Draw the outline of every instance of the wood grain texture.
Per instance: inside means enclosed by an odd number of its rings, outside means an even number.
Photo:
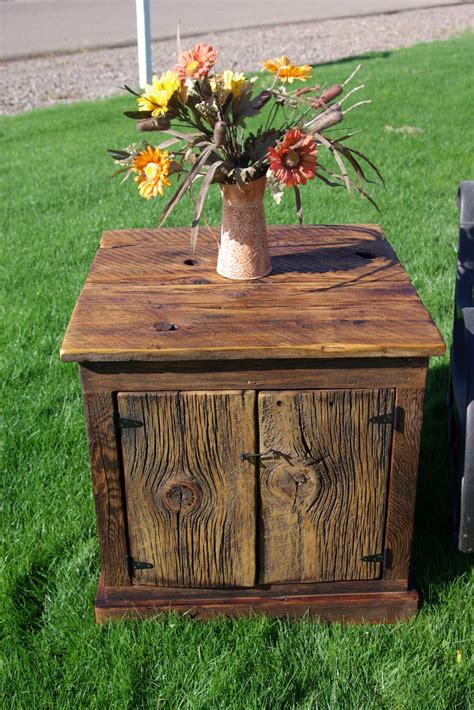
[[[364,580],[331,582],[276,584],[266,585],[256,584],[252,589],[236,588],[225,589],[225,596],[230,600],[239,600],[243,595],[248,600],[255,598],[284,598],[290,595],[296,596],[342,594],[372,593],[408,591],[413,585],[406,581],[378,579],[374,580]],[[189,589],[166,587],[154,588],[144,585],[138,585],[122,587],[118,586],[111,587],[103,585],[103,595],[107,601],[116,604],[123,604],[130,602],[138,604],[149,599],[151,594],[155,593],[163,600],[171,601],[185,597],[190,601],[195,600],[212,599],[216,597],[216,590],[199,588]]]
[[[255,473],[250,462],[240,460],[240,453],[255,448],[255,392],[187,392],[147,394],[120,393],[118,399],[120,416],[144,422],[142,428],[122,430],[122,446],[131,556],[137,560],[152,563],[154,568],[134,571],[134,583],[182,587],[216,587],[251,586],[255,583],[256,489]]]
[[[114,402],[111,393],[84,393],[84,404],[90,459],[92,481],[100,543],[102,574],[105,583],[111,585],[131,585],[130,578],[126,561],[128,552],[126,526],[119,456],[113,421]]]
[[[391,551],[384,575],[385,579],[406,579],[409,573],[414,521],[419,453],[423,414],[424,389],[409,389],[397,389],[396,402],[397,420],[395,429],[387,515],[386,545]]]
[[[375,388],[399,387],[410,388],[424,388],[427,358],[386,358],[354,359],[278,360],[241,361],[237,360],[163,363],[109,362],[86,363],[80,366],[81,379],[83,391],[141,391],[236,389],[274,390],[277,386],[282,389]]]
[[[276,460],[266,459],[260,462],[260,494],[261,528],[259,538],[259,582],[264,583],[372,579],[380,576],[380,564],[363,562],[361,556],[382,552],[392,429],[390,424],[370,424],[370,417],[394,411],[394,394],[392,390],[270,392],[258,394],[260,451],[276,450]]]
[[[393,620],[410,616],[416,610],[417,594],[407,591],[425,374],[429,355],[444,353],[444,344],[392,249],[377,225],[323,225],[315,227],[274,227],[269,230],[274,272],[261,281],[232,283],[215,274],[217,244],[203,232],[195,258],[189,252],[189,229],[112,231],[105,233],[63,341],[62,359],[80,361],[101,549],[103,579],[96,609],[98,619],[154,614],[171,608],[205,618],[221,613],[235,615],[258,611],[278,616],[312,614],[326,620]],[[117,399],[121,416],[145,422],[143,428],[114,431],[112,416]],[[240,460],[240,452],[276,449],[278,458],[255,463]],[[391,549],[386,568],[360,560],[363,555],[380,552]],[[368,423],[371,417],[396,408],[395,426]],[[127,554],[154,567],[128,573]]]
[[[273,358],[382,357],[415,357],[444,353],[443,341],[392,250],[378,227],[361,225],[305,227],[307,228],[270,227],[273,273],[260,281],[232,283],[215,273],[216,247],[211,237],[203,233],[197,258],[190,258],[187,230],[173,229],[113,232],[105,235],[71,319],[62,346],[62,360],[93,361],[145,361]]]
[[[235,617],[256,613],[262,613],[271,616],[297,618],[308,615],[321,621],[353,623],[389,623],[408,619],[416,613],[419,598],[415,589],[389,591],[381,588],[375,590],[371,587],[352,590],[344,585],[337,589],[320,589],[326,585],[303,585],[303,589],[294,584],[286,588],[274,587],[267,590],[256,589],[246,590],[204,591],[200,594],[189,590],[174,590],[171,596],[164,589],[144,588],[135,587],[132,591],[140,595],[105,588],[101,581],[98,591],[95,609],[97,623],[115,619],[140,619],[173,610],[191,617],[210,619],[219,615]]]

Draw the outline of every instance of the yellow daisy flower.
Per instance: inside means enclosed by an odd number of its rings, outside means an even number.
[[[224,89],[231,91],[234,97],[238,97],[247,85],[246,79],[243,73],[237,72],[237,73],[230,70],[225,70],[222,75]]]
[[[233,96],[236,98],[244,91],[248,83],[243,73],[238,72],[234,72],[231,70],[225,70],[224,72],[214,75],[210,80],[210,86],[212,91],[218,93],[222,102],[230,92],[232,92]]]
[[[139,109],[145,111],[152,111],[152,116],[158,116],[166,114],[169,102],[175,93],[182,90],[181,82],[176,74],[171,71],[167,71],[159,77],[153,76],[152,85],[146,85],[143,95],[137,99],[139,105]]]
[[[150,199],[157,196],[158,194],[163,195],[163,187],[171,184],[168,179],[170,167],[169,151],[162,151],[149,145],[145,150],[138,154],[132,161],[132,169],[139,174],[135,178],[141,196],[146,199]]]
[[[266,60],[262,62],[263,69],[277,75],[282,82],[287,82],[292,83],[296,79],[303,81],[307,80],[310,76],[312,70],[310,65],[302,65],[298,66],[293,64],[287,56],[283,55],[281,57],[273,59]]]

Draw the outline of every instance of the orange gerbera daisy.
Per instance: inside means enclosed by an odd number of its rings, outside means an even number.
[[[187,78],[195,79],[200,79],[205,78],[210,70],[215,64],[217,57],[217,52],[210,46],[199,42],[193,49],[181,53],[175,66],[174,71],[183,83]]]
[[[135,178],[141,196],[147,199],[158,196],[158,194],[163,195],[163,187],[171,184],[167,178],[169,173],[170,165],[169,152],[148,146],[145,150],[138,154],[132,161],[132,169],[139,174]]]
[[[267,60],[262,62],[262,67],[271,73],[276,74],[281,81],[292,83],[296,79],[304,81],[310,77],[311,73],[311,66],[307,65],[302,65],[298,66],[292,63],[288,57],[283,54],[281,57]]]
[[[269,148],[267,154],[269,161],[270,169],[279,183],[289,186],[296,186],[300,184],[306,184],[307,180],[314,178],[316,169],[317,155],[317,148],[313,137],[296,128],[288,130],[282,140],[274,147]]]

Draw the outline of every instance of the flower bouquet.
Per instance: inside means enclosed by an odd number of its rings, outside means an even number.
[[[138,110],[125,112],[126,116],[136,120],[139,132],[160,131],[165,139],[156,146],[144,141],[122,150],[108,151],[119,166],[116,174],[126,172],[125,179],[133,174],[140,193],[146,199],[162,196],[175,180],[174,190],[159,219],[160,227],[186,193],[194,202],[194,214],[191,231],[191,244],[194,251],[206,195],[214,182],[219,184],[223,199],[222,222],[217,271],[228,278],[245,279],[259,278],[268,274],[271,268],[263,203],[265,189],[269,189],[278,204],[287,188],[294,191],[296,212],[299,222],[303,222],[300,187],[316,179],[328,186],[352,189],[376,205],[364,188],[367,169],[383,181],[380,172],[368,158],[346,143],[355,133],[343,131],[338,125],[350,111],[371,101],[361,100],[348,105],[347,100],[364,87],[363,83],[347,90],[359,67],[341,84],[324,87],[310,83],[312,69],[309,65],[296,66],[285,56],[262,62],[262,70],[270,75],[268,85],[262,89],[256,77],[250,78],[231,70],[215,71],[217,53],[211,46],[199,44],[189,51],[180,52],[175,67],[157,77],[139,93],[125,85],[125,89],[136,96]],[[295,89],[296,81],[308,84]],[[332,161],[328,165],[323,153]]]

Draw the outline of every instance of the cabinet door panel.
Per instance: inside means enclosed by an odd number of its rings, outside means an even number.
[[[179,587],[226,587],[254,585],[256,570],[256,489],[255,470],[251,463],[239,460],[241,451],[254,451],[256,443],[255,392],[228,391],[224,392],[119,393],[118,398],[119,416],[143,422],[143,427],[122,429],[122,450],[130,548],[130,553],[135,560],[152,563],[153,568],[133,571],[134,583]]]
[[[392,433],[392,424],[370,423],[371,417],[394,411],[394,390],[335,390],[328,391],[268,392],[259,394],[258,404],[260,451],[276,450],[276,459],[262,458],[259,469],[260,496],[259,581],[265,583],[312,581],[360,580],[377,578],[381,572],[381,564],[362,561],[362,556],[382,552],[383,544]]]

